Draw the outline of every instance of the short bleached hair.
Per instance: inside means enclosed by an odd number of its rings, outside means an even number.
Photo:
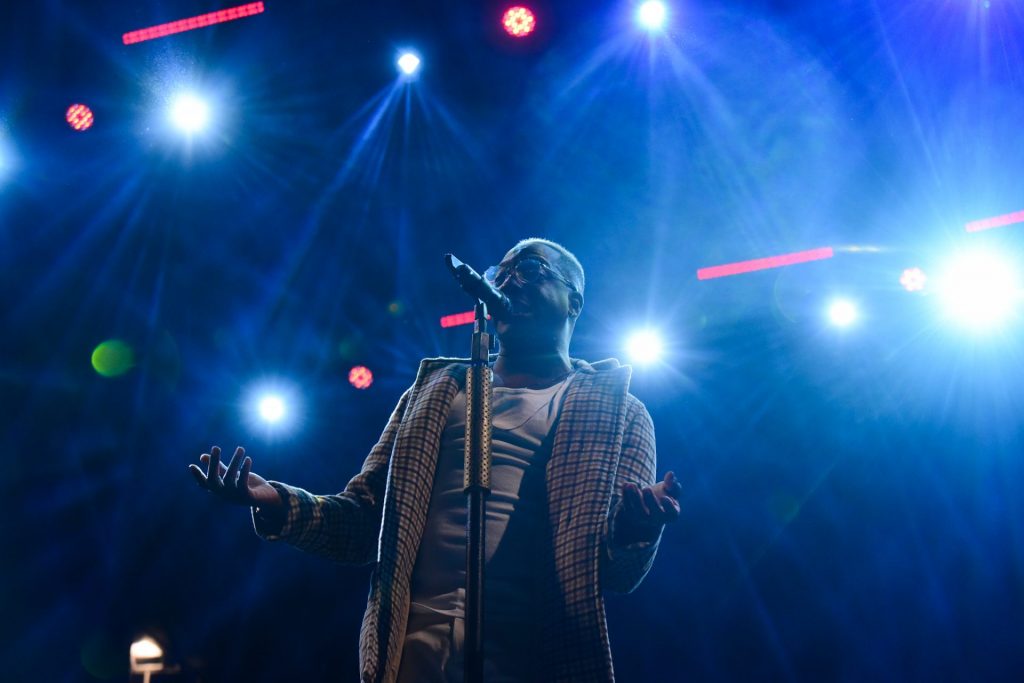
[[[564,246],[546,238],[533,237],[520,240],[512,249],[517,252],[529,246],[540,244],[548,247],[558,252],[560,256],[558,267],[564,276],[575,284],[578,290],[582,295],[585,287],[585,273],[582,265],[576,256]]]

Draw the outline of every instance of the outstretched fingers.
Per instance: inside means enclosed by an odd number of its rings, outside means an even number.
[[[234,488],[238,488],[238,474],[240,466],[245,458],[244,453],[244,448],[237,447],[229,463],[225,477],[225,483],[227,487]]]
[[[209,455],[206,479],[206,487],[211,490],[223,488],[224,484],[220,470],[221,464],[220,460],[221,450],[218,446],[213,446]]]
[[[248,480],[252,465],[252,461],[251,457],[246,456],[242,464],[241,471],[238,478],[238,486],[244,490],[248,490]]]
[[[193,476],[200,487],[206,488],[207,478],[200,467],[194,464],[189,464],[188,469]],[[201,458],[205,456],[201,456]]]

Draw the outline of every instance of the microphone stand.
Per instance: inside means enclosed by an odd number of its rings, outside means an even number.
[[[491,336],[487,331],[487,305],[496,316],[509,316],[512,311],[509,299],[468,266],[449,253],[445,255],[446,264],[462,288],[476,300],[470,362],[466,377],[466,418],[464,448],[464,490],[467,508],[467,532],[464,683],[483,683],[484,587],[486,498],[491,488],[492,404],[492,376],[489,364]]]
[[[490,493],[492,432],[491,411],[492,386],[489,359],[491,336],[487,331],[486,308],[482,302],[477,302],[474,310],[475,314],[470,363],[466,378],[466,416],[464,458],[464,490],[467,500],[467,540],[464,683],[483,683],[483,628],[486,496]]]

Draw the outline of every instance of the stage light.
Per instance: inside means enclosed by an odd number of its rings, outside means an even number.
[[[178,96],[173,100],[170,111],[170,118],[173,124],[188,135],[201,131],[208,124],[210,112],[208,104],[192,93],[185,93]]]
[[[440,320],[440,324],[442,328],[446,328],[475,323],[475,313],[473,310],[464,312],[442,316]]]
[[[123,44],[128,45],[195,29],[235,20],[264,12],[264,2],[253,2],[247,4],[195,16],[125,33],[122,37]]]
[[[983,330],[995,327],[1011,318],[1018,309],[1021,299],[1021,287],[1020,278],[1014,264],[993,252],[975,251],[958,255],[942,273],[938,282],[938,287],[948,317],[958,323],[976,330]]]
[[[66,120],[71,127],[77,131],[84,131],[89,129],[92,125],[94,121],[94,117],[93,113],[89,107],[83,104],[73,104],[66,110]]]
[[[265,379],[247,386],[244,390],[240,407],[243,420],[252,431],[265,437],[276,438],[290,434],[301,424],[303,409],[301,395],[296,386],[291,381],[280,379]]]
[[[967,232],[978,232],[984,230],[1016,224],[1024,223],[1024,210],[1011,213],[973,221],[966,223],[965,228]]]
[[[92,351],[91,362],[94,369],[99,375],[109,378],[123,375],[135,366],[134,352],[131,346],[124,342],[116,339],[111,339],[101,343]]]
[[[818,260],[828,259],[834,257],[834,250],[831,246],[809,250],[733,263],[707,267],[698,269],[697,274],[699,280],[704,280],[793,265]]]
[[[272,394],[266,394],[259,400],[258,409],[259,414],[262,420],[269,424],[277,424],[286,416],[286,406],[284,400],[280,395]]]
[[[899,281],[906,291],[910,292],[921,291],[923,290],[927,281],[927,277],[923,270],[915,267],[906,269],[902,273]]]
[[[348,379],[351,385],[357,389],[367,389],[373,384],[373,375],[369,368],[362,366],[354,366],[350,371],[348,375]]]
[[[830,304],[828,310],[828,316],[830,321],[834,326],[843,328],[848,327],[857,321],[859,317],[859,312],[856,305],[848,299],[837,299]]]
[[[648,0],[640,5],[637,11],[637,19],[641,26],[649,30],[657,30],[662,28],[665,24],[667,17],[667,9],[664,3],[654,0]]]
[[[642,330],[633,334],[627,341],[627,350],[632,361],[641,365],[651,364],[659,360],[663,353],[663,343],[659,334],[652,330]]]
[[[536,26],[536,18],[533,12],[529,8],[521,6],[515,6],[508,9],[504,14],[502,18],[502,25],[506,32],[511,36],[517,38],[522,38],[527,36],[533,32]]]
[[[421,62],[420,58],[415,54],[411,52],[404,52],[397,61],[397,65],[402,73],[407,76],[413,76],[419,69]]]
[[[152,674],[163,671],[165,667],[163,649],[154,639],[148,636],[144,636],[130,645],[130,670],[132,674],[142,673],[144,683],[149,683]]]

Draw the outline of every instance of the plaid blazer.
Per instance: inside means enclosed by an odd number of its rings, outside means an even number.
[[[648,529],[650,541],[618,547],[610,542],[621,507],[621,485],[627,481],[649,486],[655,482],[656,462],[653,422],[642,403],[627,391],[631,369],[611,359],[592,364],[573,360],[577,374],[567,390],[546,469],[551,554],[542,584],[543,613],[536,616],[543,646],[536,654],[544,682],[613,682],[614,676],[602,590],[632,592],[650,569],[660,540],[661,527]],[[360,635],[361,682],[393,683],[397,677],[410,604],[410,580],[425,525],[440,445],[453,398],[464,385],[467,365],[463,359],[426,359],[421,363],[415,383],[403,394],[383,433],[356,476],[337,495],[318,495],[273,481],[286,502],[286,521],[279,530],[266,529],[256,517],[256,531],[269,540],[282,540],[300,548],[344,563],[376,563]]]

